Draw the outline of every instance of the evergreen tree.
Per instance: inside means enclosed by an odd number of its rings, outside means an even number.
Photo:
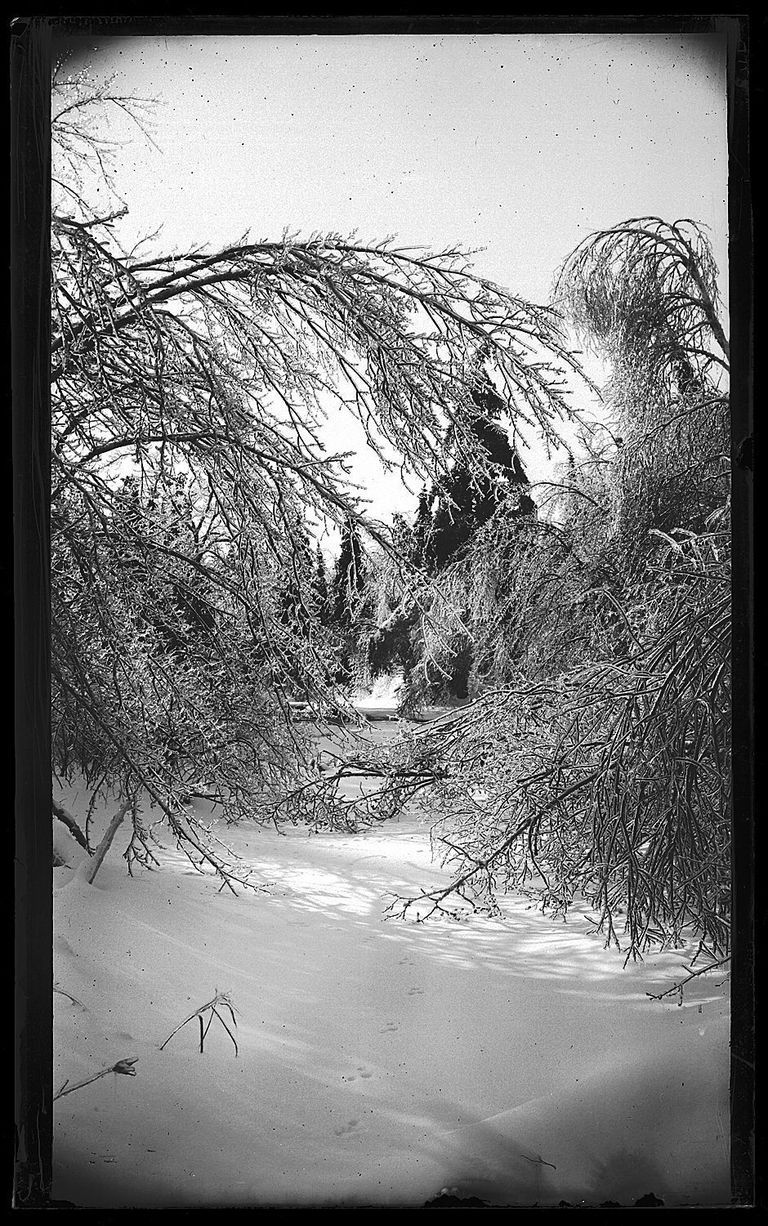
[[[412,548],[411,559],[414,565],[421,567],[425,564],[426,553],[433,529],[431,505],[432,500],[428,494],[426,486],[424,486],[421,492],[414,526],[412,534]]]
[[[478,472],[462,462],[454,466],[444,494],[440,496],[425,548],[426,561],[436,570],[442,569],[469,542],[475,531],[490,520],[503,502],[509,501],[511,514],[520,514],[522,509],[511,502],[510,493],[514,490],[519,493],[518,502],[525,497],[525,513],[530,513],[532,506],[530,498],[521,491],[529,483],[524,468],[505,431],[498,420],[505,407],[503,401],[485,377],[482,384],[471,393],[475,413],[469,426],[480,446],[487,462],[493,466],[492,473]]]
[[[294,526],[291,545],[287,558],[283,563],[285,570],[279,604],[279,617],[283,625],[289,626],[303,638],[309,638],[312,632],[313,617],[306,598],[310,588],[308,580],[312,570],[312,562],[308,534],[304,523],[298,523]]]
[[[329,592],[325,559],[320,545],[317,545],[313,583],[313,588],[317,604],[317,616],[321,624],[327,625],[329,616]]]
[[[337,636],[339,666],[336,676],[337,682],[344,684],[351,680],[354,662],[359,652],[358,637],[357,633],[364,604],[365,566],[362,546],[356,526],[352,520],[348,518],[342,530],[340,553],[335,566],[329,591],[330,623]]]
[[[429,504],[423,492],[417,515],[417,537],[423,543],[423,558],[429,571],[440,572],[464,555],[477,532],[492,519],[502,505],[506,505],[510,518],[535,513],[535,505],[524,489],[528,484],[527,475],[499,420],[504,409],[504,402],[484,375],[482,381],[471,394],[475,414],[470,423],[470,430],[479,444],[490,471],[462,462],[455,464],[444,492],[439,496],[433,518],[429,512]],[[463,632],[454,643],[448,666],[450,677],[444,688],[451,697],[462,699],[468,696],[473,663],[472,640]]]
[[[340,554],[337,560],[332,580],[330,596],[333,622],[341,630],[349,630],[357,619],[360,608],[365,579],[365,571],[362,547],[357,529],[353,521],[348,518],[342,530]]]

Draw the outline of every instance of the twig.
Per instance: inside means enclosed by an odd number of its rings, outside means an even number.
[[[543,1166],[548,1166],[555,1170],[557,1169],[555,1165],[544,1160],[540,1155],[534,1158],[532,1158],[524,1154],[519,1155],[526,1160],[536,1165]]]
[[[680,999],[678,1003],[682,1004],[682,995],[684,986],[693,979],[729,962],[730,960],[730,954],[695,971],[690,972],[686,977],[665,991],[659,994],[645,993],[652,1000],[661,1000],[670,995],[679,994]]]
[[[52,804],[52,811],[57,818],[68,828],[73,837],[78,843],[89,855],[92,854],[86,834],[81,829],[77,822],[65,808],[54,801]]]
[[[236,1058],[238,1054],[238,1045],[232,1032],[219,1011],[216,1005],[226,1007],[231,1015],[232,1025],[236,1030],[237,1024],[234,1010],[228,995],[216,993],[213,999],[198,1008],[186,1018],[177,1026],[160,1046],[161,1051],[184,1026],[197,1017],[199,1021],[200,1031],[200,1054],[204,1052],[204,1041],[214,1017],[217,1017],[233,1042]],[[204,1013],[210,1009],[210,1015],[206,1023],[204,1023]]]
[[[54,985],[53,991],[63,995],[69,999],[73,1003],[77,1005],[85,1011],[87,1011],[87,1007],[80,1001],[68,992]]]
[[[119,1060],[113,1065],[103,1069],[94,1075],[80,1082],[70,1086],[67,1078],[59,1090],[53,1097],[54,1101],[87,1085],[110,1073],[136,1076],[136,1070],[133,1066],[137,1063],[138,1057],[130,1057]]]
[[[88,883],[92,884],[119,827],[133,804],[133,800],[129,799],[123,803],[111,820],[107,830],[91,860],[84,863],[83,870],[83,876]]]

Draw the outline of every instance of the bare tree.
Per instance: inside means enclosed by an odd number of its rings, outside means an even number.
[[[351,414],[384,464],[393,448],[414,473],[439,484],[458,454],[471,464],[485,464],[470,422],[479,348],[509,406],[510,430],[534,428],[552,445],[563,422],[573,418],[566,376],[576,368],[557,311],[527,303],[472,272],[466,254],[452,248],[435,254],[385,241],[368,245],[333,234],[238,242],[220,250],[124,251],[117,240],[120,207],[98,214],[90,207],[85,159],[109,180],[108,147],[89,122],[112,106],[137,114],[133,102],[81,78],[58,77],[54,93],[54,177],[59,185],[52,223],[52,370],[53,741],[56,770],[84,772],[94,790],[112,789],[131,801],[134,835],[127,859],[152,863],[152,826],[138,799],[148,797],[196,863],[208,863],[231,881],[237,870],[225,862],[183,801],[202,782],[232,820],[245,813],[265,821],[284,809],[283,797],[302,784],[306,748],[287,708],[298,661],[315,707],[343,699],[333,687],[334,662],[327,639],[288,619],[278,597],[287,579],[312,602],[303,523],[354,523],[384,550],[392,548],[388,531],[370,518],[350,477],[351,455],[328,451],[329,423]]]

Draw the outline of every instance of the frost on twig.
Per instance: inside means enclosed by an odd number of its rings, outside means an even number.
[[[233,1042],[236,1058],[238,1054],[238,1047],[234,1034],[218,1009],[225,1008],[229,1012],[233,1029],[237,1029],[237,1024],[233,1006],[227,993],[216,993],[212,1000],[207,1002],[192,1013],[177,1026],[160,1046],[162,1051],[170,1040],[176,1034],[189,1022],[198,1019],[200,1032],[200,1041],[199,1052],[203,1053],[205,1039],[215,1016],[220,1022]],[[208,1016],[206,1021],[206,1012]]]
[[[111,1066],[101,1070],[94,1075],[80,1082],[70,1085],[67,1079],[53,1098],[53,1102],[65,1095],[80,1089],[106,1075],[110,1073],[121,1074],[129,1076],[136,1076],[135,1066],[139,1057],[130,1057],[121,1059]]]
[[[677,994],[678,998],[678,1005],[682,1007],[684,987],[692,980],[717,968],[726,964],[730,961],[730,954],[696,970],[684,966],[689,973],[682,979],[660,994],[645,993],[650,999],[660,1001],[670,996]]]

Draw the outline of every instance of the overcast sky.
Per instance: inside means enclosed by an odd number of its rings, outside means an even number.
[[[559,263],[589,232],[634,216],[689,217],[708,225],[725,297],[727,289],[727,167],[725,50],[723,40],[711,35],[320,35],[102,39],[83,43],[72,66],[88,63],[96,75],[117,74],[117,89],[160,101],[153,123],[154,148],[113,113],[112,134],[124,143],[117,153],[117,184],[131,211],[121,236],[128,242],[163,226],[159,249],[226,244],[250,230],[252,239],[277,238],[285,231],[334,231],[372,241],[393,234],[404,243],[481,249],[472,260],[477,271],[525,298],[546,302]],[[399,500],[394,489],[378,503],[383,515]]]

